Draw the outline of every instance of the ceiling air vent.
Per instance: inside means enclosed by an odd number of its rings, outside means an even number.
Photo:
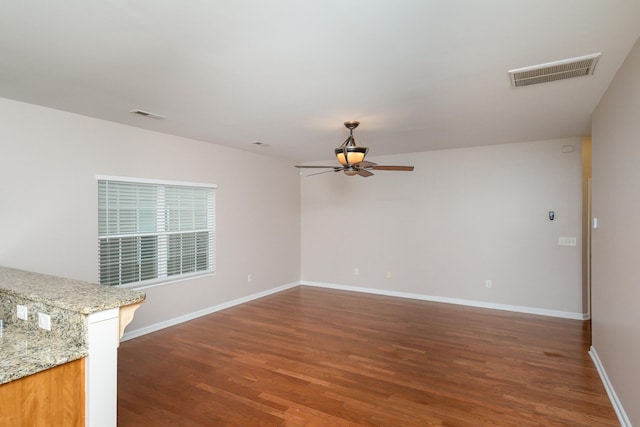
[[[517,87],[549,82],[576,77],[585,76],[593,74],[597,63],[601,53],[597,53],[589,55],[527,67],[510,70],[508,71],[510,76],[512,86]]]
[[[153,113],[150,112],[137,109],[138,110],[134,110],[130,111],[130,113],[139,115],[155,119],[166,119],[166,117]]]

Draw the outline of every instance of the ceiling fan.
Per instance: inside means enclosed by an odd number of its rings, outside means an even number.
[[[341,166],[310,166],[296,165],[297,168],[311,168],[332,169],[308,175],[309,176],[325,173],[343,171],[346,175],[351,176],[358,175],[364,177],[368,177],[374,175],[370,170],[408,171],[414,171],[414,166],[395,166],[379,165],[375,163],[363,160],[368,152],[368,147],[362,147],[356,146],[355,139],[353,136],[353,129],[357,128],[360,123],[357,121],[347,121],[343,123],[350,132],[349,136],[335,151],[336,157]]]

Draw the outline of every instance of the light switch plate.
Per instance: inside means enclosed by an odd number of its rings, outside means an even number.
[[[577,244],[577,238],[575,237],[559,237],[558,240],[558,245],[563,246],[576,246]]]

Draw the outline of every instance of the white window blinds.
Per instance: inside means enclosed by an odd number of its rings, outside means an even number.
[[[174,279],[182,275],[214,272],[215,204],[214,185],[186,184],[113,177],[98,177],[98,203],[99,283],[107,285],[116,285]]]

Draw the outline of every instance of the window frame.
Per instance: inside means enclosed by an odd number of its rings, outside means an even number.
[[[139,281],[116,284],[110,284],[104,283],[105,286],[140,289],[162,285],[215,274],[216,270],[215,244],[216,240],[216,193],[217,185],[205,183],[107,175],[96,175],[98,207],[97,217],[98,221],[98,284],[100,280],[102,264],[100,247],[110,235],[114,239],[120,239],[121,246],[127,238],[143,239],[143,236],[153,236],[157,237],[155,261],[155,277]],[[102,181],[118,183],[148,185],[156,187],[155,191],[164,195],[168,188],[203,188],[211,190],[207,194],[206,229],[195,229],[175,231],[169,231],[165,228],[170,216],[165,197],[159,197],[155,199],[154,204],[155,213],[154,224],[156,229],[152,232],[142,232],[138,230],[130,235],[116,233],[112,234],[108,232],[101,234],[101,221],[103,221],[100,203],[100,186]],[[198,236],[203,234],[207,232],[207,266],[205,270],[174,274],[168,274],[171,259],[169,245],[172,236],[180,236],[193,235],[194,245],[198,243]],[[157,248],[160,240],[164,240],[165,246],[164,252]],[[184,245],[180,244],[179,251],[184,250]],[[197,268],[197,261],[194,261],[194,268]],[[142,245],[136,249],[142,251]],[[116,264],[121,266],[122,262]],[[144,267],[140,266],[140,271]]]

